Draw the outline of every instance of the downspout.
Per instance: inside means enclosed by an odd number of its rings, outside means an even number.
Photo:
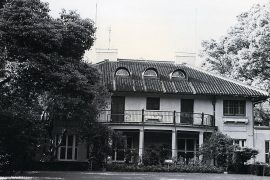
[[[214,96],[212,100],[213,110],[213,118],[214,116],[213,122],[213,126],[216,126],[215,120],[216,120],[215,116],[216,112],[216,96]]]
[[[255,136],[254,123],[254,110],[255,104],[256,103],[252,102],[252,129],[253,143],[253,148],[255,148]]]

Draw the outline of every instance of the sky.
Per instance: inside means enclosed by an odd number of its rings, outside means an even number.
[[[250,9],[255,4],[263,4],[269,2],[269,0],[43,0],[41,1],[48,2],[51,10],[50,14],[54,17],[59,17],[59,13],[62,9],[71,10],[75,10],[84,18],[89,18],[96,22],[97,29],[95,45],[86,53],[85,57],[89,62],[96,63],[95,48],[105,48],[118,49],[118,58],[153,60],[173,60],[177,52],[181,52],[198,53],[200,50],[202,40],[218,39],[227,32],[230,27],[236,23],[236,16]],[[109,44],[109,29],[111,29],[110,38],[111,40]]]

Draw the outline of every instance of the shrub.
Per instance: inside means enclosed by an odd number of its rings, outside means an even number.
[[[249,148],[241,148],[235,147],[238,148],[234,151],[233,160],[232,164],[229,165],[228,170],[229,171],[236,173],[242,174],[246,174],[250,173],[250,166],[244,164],[252,158],[256,158],[255,157],[258,153],[259,152],[255,149]]]
[[[125,163],[127,164],[132,163],[137,164],[139,160],[138,152],[135,150],[131,149],[127,149],[125,153]]]
[[[177,172],[196,173],[221,173],[224,171],[222,170],[224,169],[213,166],[205,165],[174,165],[167,167],[169,166],[155,165],[138,165],[114,164],[108,164],[106,168],[109,171],[115,171],[120,172],[124,171],[129,172]]]
[[[209,139],[205,141],[205,142],[200,149],[200,154],[203,155],[203,162],[209,164],[210,161],[211,163],[211,160],[215,160],[217,164],[217,166],[222,167],[227,167],[232,161],[232,159],[234,148],[233,142],[231,138],[230,137],[219,132],[214,132]]]
[[[258,176],[270,176],[270,167],[264,163],[260,163],[258,162],[255,164],[250,165],[250,173],[253,174],[257,175]]]
[[[6,154],[0,154],[0,174],[5,174],[10,172],[6,172],[11,168],[9,168],[10,164],[10,160],[8,159],[10,159],[10,155]]]
[[[251,148],[243,148],[239,150],[236,150],[234,153],[234,163],[244,165],[244,163],[251,159],[251,158],[255,158],[258,153],[258,150]]]
[[[169,158],[171,154],[171,147],[170,149],[169,145],[163,144],[159,146],[152,145],[148,148],[146,148],[144,153],[143,156],[143,164],[147,166],[152,165],[156,165],[163,164],[165,160]]]

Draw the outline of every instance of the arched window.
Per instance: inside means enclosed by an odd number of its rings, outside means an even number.
[[[128,70],[129,69],[123,68],[118,68],[115,73],[115,76],[121,76],[126,77],[130,76],[130,74]]]
[[[184,71],[180,70],[175,70],[171,75],[171,79],[186,79],[186,75]]]
[[[150,69],[146,69],[143,74],[144,77],[157,77],[158,75],[156,69],[152,68],[148,68]]]

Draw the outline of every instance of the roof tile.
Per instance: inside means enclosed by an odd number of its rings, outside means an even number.
[[[267,98],[268,96],[266,92],[264,93],[251,87],[237,83],[225,79],[191,67],[183,64],[179,65],[169,62],[144,61],[126,60],[122,60],[114,62],[110,61],[105,61],[96,65],[101,72],[102,81],[106,84],[110,91],[114,91],[112,82],[115,81],[116,91],[123,92],[139,92],[162,93],[167,93],[188,94],[215,95],[227,95],[251,97],[256,97]],[[178,69],[184,70],[187,76],[187,79],[181,80],[176,80],[170,79],[170,73]],[[146,78],[142,77],[143,72],[148,68],[153,68],[157,69],[158,74],[158,78]],[[114,74],[117,68],[124,67],[130,71],[131,75],[130,77],[114,77]]]

